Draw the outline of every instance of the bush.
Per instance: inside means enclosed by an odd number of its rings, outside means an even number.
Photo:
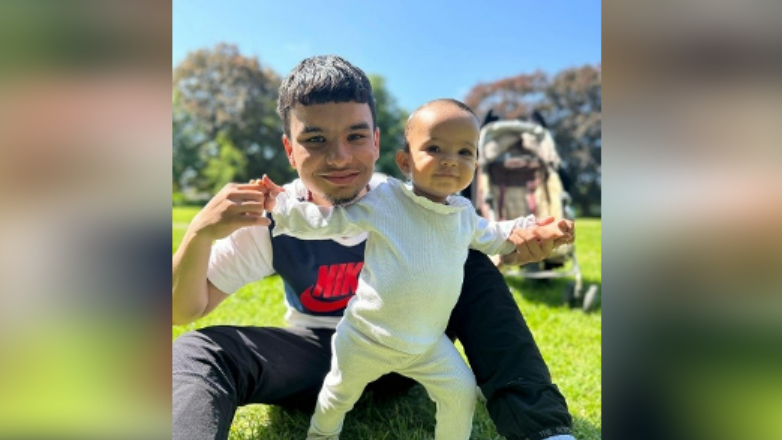
[[[172,206],[186,206],[187,204],[187,200],[183,193],[181,192],[173,192],[172,195]]]

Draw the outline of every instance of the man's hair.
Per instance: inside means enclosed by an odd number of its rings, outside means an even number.
[[[373,123],[373,128],[377,128],[376,113],[376,103],[370,82],[366,74],[360,69],[339,56],[331,55],[309,57],[303,60],[285,77],[280,86],[277,108],[277,112],[282,122],[285,135],[290,137],[290,111],[295,105],[300,104],[305,106],[317,104],[355,102],[368,104],[371,112]]]
[[[469,106],[458,100],[451,98],[440,98],[428,102],[420,106],[411,113],[406,122],[404,133],[405,140],[403,149],[404,148],[405,153],[410,151],[410,147],[408,139],[410,130],[412,129],[412,123],[420,111],[435,105],[451,104],[473,116],[477,124],[480,126],[480,121],[476,114]]]

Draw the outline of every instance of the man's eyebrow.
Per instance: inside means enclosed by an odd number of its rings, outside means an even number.
[[[305,126],[301,132],[303,134],[318,132],[317,133],[323,132],[323,129],[319,127],[313,126]]]

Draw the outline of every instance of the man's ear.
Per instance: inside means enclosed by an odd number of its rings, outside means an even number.
[[[293,150],[291,142],[289,138],[284,134],[283,133],[282,140],[287,158],[288,158],[290,165],[294,168],[296,168],[295,160],[293,156]]]
[[[375,150],[375,157],[376,161],[379,157],[380,145],[380,129],[378,126],[375,130],[374,148]]]
[[[409,153],[399,150],[396,154],[396,162],[400,170],[408,177],[410,173],[410,166]]]

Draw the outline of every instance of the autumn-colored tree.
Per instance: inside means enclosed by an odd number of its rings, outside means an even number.
[[[200,139],[198,149],[201,160],[193,162],[197,176],[191,181],[198,189],[213,191],[229,181],[246,181],[266,173],[275,181],[282,182],[290,180],[295,174],[288,162],[281,144],[282,127],[276,112],[276,103],[280,81],[279,75],[269,68],[262,67],[257,58],[242,56],[235,45],[219,44],[212,49],[204,49],[192,52],[174,69],[173,78],[174,97],[179,101],[175,111],[181,112],[180,121],[187,120],[187,124],[180,124],[179,128],[196,126],[203,135]],[[230,164],[221,163],[230,159]],[[175,114],[175,131],[177,126]]]
[[[600,66],[584,66],[580,68],[568,69],[556,75],[546,90],[546,100],[550,106],[540,110],[549,123],[559,152],[563,159],[564,174],[572,180],[569,191],[575,203],[582,215],[598,215],[601,202],[601,169],[602,105],[601,72]]]
[[[544,93],[549,83],[548,77],[543,72],[537,71],[531,74],[523,74],[489,83],[484,83],[474,86],[468,93],[465,101],[479,116],[487,114],[490,110],[506,119],[526,118],[532,110],[542,105],[541,101],[544,97]]]
[[[482,119],[490,111],[504,119],[530,119],[533,111],[539,112],[543,117],[556,142],[558,151],[563,160],[562,173],[566,184],[571,183],[567,188],[581,215],[590,216],[599,215],[601,199],[601,82],[601,67],[587,66],[563,70],[552,78],[540,71],[529,74],[523,74],[489,83],[475,85],[466,96],[465,101]]]

